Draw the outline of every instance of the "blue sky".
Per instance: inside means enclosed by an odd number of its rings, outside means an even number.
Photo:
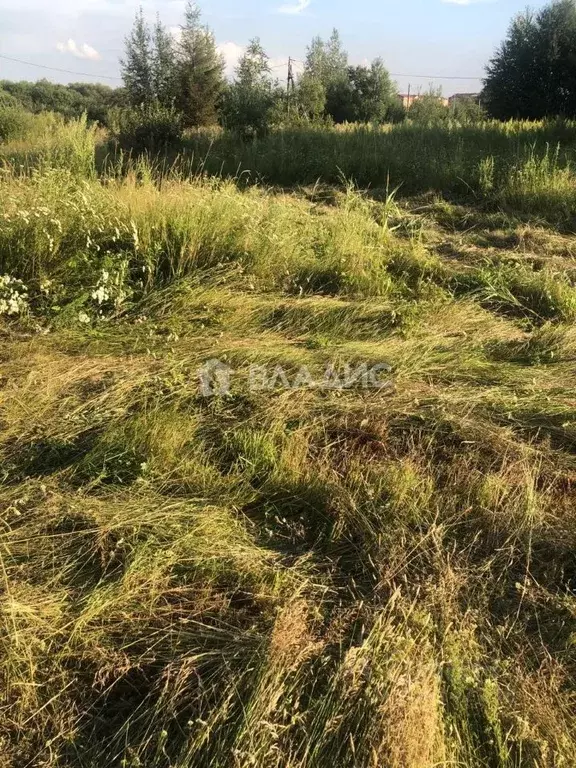
[[[430,76],[482,76],[485,64],[505,34],[511,17],[527,6],[523,0],[201,0],[204,19],[213,29],[231,70],[251,36],[260,36],[278,76],[284,76],[282,65],[289,56],[302,60],[311,37],[317,34],[327,37],[334,26],[339,29],[352,63],[362,63],[380,55],[390,71],[404,76],[395,77],[401,91],[406,92],[409,82],[413,91],[441,85],[445,94],[479,90],[478,80],[431,80]],[[88,80],[119,84],[118,58],[140,1],[133,0],[0,0],[0,55],[47,66],[95,75],[91,78],[34,68],[0,58],[0,79],[37,79],[44,76],[57,82]],[[153,19],[158,11],[167,27],[176,27],[182,17],[184,0],[142,0],[146,15]]]

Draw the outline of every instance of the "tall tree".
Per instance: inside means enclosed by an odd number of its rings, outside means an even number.
[[[176,84],[176,105],[188,125],[203,125],[212,124],[217,121],[217,108],[224,86],[224,59],[218,52],[213,34],[209,28],[201,24],[201,14],[197,4],[188,0],[185,12],[185,21],[182,27],[177,53]]]
[[[155,100],[153,65],[153,51],[150,30],[145,20],[142,6],[137,13],[131,33],[125,40],[125,57],[121,62],[121,71],[129,102],[133,105],[149,104]]]
[[[362,122],[383,122],[387,117],[392,104],[395,100],[397,89],[391,80],[390,76],[381,59],[376,58],[369,68],[364,66],[350,67],[348,71],[348,76],[350,84],[350,101],[351,121]]]
[[[296,99],[299,114],[306,119],[315,122],[319,121],[324,116],[326,103],[326,90],[320,78],[309,72],[304,72],[298,82],[296,93]]]
[[[319,37],[315,37],[308,48],[305,64],[305,71],[319,78],[327,89],[332,82],[345,78],[348,66],[348,55],[343,46],[338,30],[334,29],[328,42]]]
[[[167,107],[173,104],[175,96],[175,88],[176,68],[174,39],[162,23],[159,16],[157,16],[153,37],[153,85],[156,98],[162,105]]]
[[[326,94],[325,105],[325,115],[332,117],[337,123],[347,119],[347,112],[349,104],[350,92],[348,74],[348,55],[344,48],[338,31],[334,29],[329,40],[325,41],[318,37],[313,38],[307,52],[304,74],[308,78],[321,83]]]
[[[247,138],[262,135],[267,131],[272,111],[277,103],[279,95],[277,84],[272,81],[269,59],[258,38],[254,38],[249,44],[236,69],[234,82],[227,88],[223,102],[223,119],[226,126],[237,131]]]
[[[488,66],[483,99],[491,115],[501,119],[513,118],[537,119],[548,116],[576,116],[576,3],[572,0],[557,0],[536,14],[529,11],[519,14],[512,22],[507,36]]]

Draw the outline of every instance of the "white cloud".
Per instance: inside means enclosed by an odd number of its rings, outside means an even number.
[[[100,59],[101,57],[98,51],[94,48],[86,43],[78,44],[72,39],[68,39],[67,43],[57,43],[57,50],[63,53],[67,53],[81,59],[86,59],[95,61]]]
[[[303,13],[309,6],[312,0],[297,0],[296,4],[288,4],[280,6],[277,10],[278,13],[292,15],[297,15]]]
[[[246,50],[245,47],[231,41],[229,41],[217,45],[218,52],[223,56],[225,63],[225,72],[227,77],[232,77],[240,59]]]

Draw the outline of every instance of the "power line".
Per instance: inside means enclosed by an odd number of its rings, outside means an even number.
[[[394,73],[390,72],[389,74],[394,77],[403,77],[415,79],[443,80],[472,80],[481,81],[485,78],[474,76],[449,76],[427,75],[414,75],[399,73]]]
[[[414,79],[443,80],[472,80],[481,81],[485,78],[477,76],[451,76],[429,75],[414,75],[402,73],[389,72],[390,76],[395,77],[402,77]],[[272,69],[285,68],[287,65],[284,63],[270,68]],[[292,58],[290,59],[292,63],[305,64],[303,61]]]
[[[119,77],[93,74],[65,69],[53,67],[22,60],[17,58],[10,57],[0,54],[0,58],[9,61],[46,70],[86,77],[118,81],[123,80]],[[414,79],[441,80],[469,80],[482,81],[483,77],[473,76],[451,76],[429,75],[415,75],[390,72],[391,77],[402,77]],[[269,68],[274,70],[286,67],[286,63],[282,63]],[[304,63],[299,60],[291,59],[292,63]]]
[[[79,76],[118,81],[122,81],[122,78],[118,77],[91,74],[89,73],[74,71],[34,63],[10,57],[0,54],[0,58],[9,61],[46,70],[48,70],[66,74],[78,75]]]

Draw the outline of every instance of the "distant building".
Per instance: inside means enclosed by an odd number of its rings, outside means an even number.
[[[431,95],[427,93],[411,93],[409,94],[398,94],[399,97],[405,109],[409,109],[413,103],[424,96]],[[445,106],[449,106],[449,99],[441,96],[437,96],[438,100]]]
[[[400,98],[405,109],[409,109],[410,106],[419,98],[419,94],[399,94],[399,98]]]

